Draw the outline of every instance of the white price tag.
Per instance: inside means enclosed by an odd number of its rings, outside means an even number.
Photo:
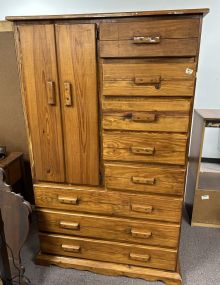
[[[193,74],[194,70],[190,68],[186,68],[186,72],[185,70],[186,74],[191,75]]]
[[[202,195],[201,198],[203,200],[209,200],[209,195]]]

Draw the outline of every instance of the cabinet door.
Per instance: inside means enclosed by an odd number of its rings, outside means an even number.
[[[21,65],[21,74],[23,81],[23,96],[25,107],[30,139],[30,149],[32,153],[33,173],[34,178],[38,180],[56,182],[64,182],[64,166],[63,149],[60,105],[58,91],[58,83],[55,46],[55,34],[53,25],[22,25],[18,27],[19,39],[19,46]]]
[[[63,113],[63,122],[66,172],[66,178],[68,183],[93,185],[99,185],[99,161],[98,122],[98,102],[97,89],[96,66],[96,49],[95,24],[71,24],[73,25],[58,24],[56,27],[57,53],[59,72],[62,111]]]

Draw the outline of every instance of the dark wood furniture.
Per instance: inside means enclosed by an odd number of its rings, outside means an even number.
[[[189,138],[203,15],[209,11],[206,9],[192,10],[51,16],[6,17],[14,22],[16,43],[22,88],[22,93],[27,123],[35,197],[39,219],[41,252],[37,259],[40,264],[56,264],[60,266],[88,270],[109,275],[123,275],[151,280],[161,280],[170,285],[182,284],[178,266],[179,242]]]
[[[220,124],[220,109],[197,109],[194,113],[193,125],[192,134],[190,155],[189,159],[188,174],[186,193],[189,198],[187,198],[188,202],[193,205],[193,208],[191,226],[220,227],[220,172],[201,172],[200,165],[201,167],[202,154],[204,138],[205,128],[212,125],[215,126]]]
[[[12,186],[13,190],[17,191],[16,190],[16,188],[14,188],[19,181],[22,185],[22,189],[25,194],[28,190],[27,189],[26,172],[25,174],[24,164],[23,153],[19,152],[11,152],[6,154],[8,155],[2,160],[0,160],[0,168],[1,168],[5,171],[6,179],[6,183]]]

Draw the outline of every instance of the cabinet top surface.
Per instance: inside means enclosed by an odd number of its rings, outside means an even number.
[[[48,20],[69,19],[81,19],[102,18],[112,18],[133,17],[153,16],[172,15],[178,15],[199,14],[206,14],[210,11],[209,10],[208,8],[203,8],[199,9],[193,9],[173,10],[169,10],[147,11],[127,12],[107,13],[103,13],[81,14],[77,14],[55,15],[49,15],[27,16],[7,16],[5,20],[12,21],[35,20]]]
[[[218,119],[220,119],[220,109],[195,109],[195,110],[200,116],[206,120],[213,119],[213,120]]]

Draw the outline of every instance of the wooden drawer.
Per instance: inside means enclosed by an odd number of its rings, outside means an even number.
[[[99,214],[111,216],[122,217],[159,220],[179,223],[180,221],[182,209],[182,198],[156,195],[141,195],[112,191],[108,191],[96,188],[74,187],[63,187],[59,185],[55,186],[52,186],[44,184],[44,186],[38,184],[34,186],[35,198],[36,206],[41,207],[48,208],[48,206],[52,209],[69,210],[77,212],[82,212]]]
[[[37,213],[38,215],[38,223],[40,231],[65,234],[77,236],[111,240],[114,241],[126,242],[143,244],[154,245],[164,247],[168,247],[177,248],[179,237],[179,225],[164,223],[160,222],[140,221],[110,217],[97,216],[58,211],[46,209],[38,209]]]
[[[147,162],[160,163],[172,164],[181,165],[185,165],[187,140],[187,135],[183,134],[168,133],[151,133],[127,132],[105,131],[103,133],[103,156],[104,160],[115,161]]]
[[[188,61],[184,62],[162,61],[158,62],[146,62],[142,63],[128,62],[106,61],[102,64],[103,76],[103,85],[102,94],[105,96],[194,96],[194,90],[196,70],[196,63]]]
[[[163,98],[164,99],[158,99],[154,99],[136,100],[104,100],[102,104],[103,112],[103,128],[107,130],[120,130],[143,131],[154,131],[177,132],[188,132],[189,118],[189,112],[191,108],[191,100],[175,99],[172,100]]]
[[[147,193],[162,193],[167,194],[182,195],[184,190],[185,168],[166,166],[149,165],[143,166],[138,166],[122,164],[105,164],[105,172],[106,180],[105,178],[106,188],[111,189],[119,189],[128,191],[139,191]]]
[[[77,257],[95,260],[116,262],[117,263],[125,264],[164,269],[169,270],[174,270],[176,266],[177,251],[173,249],[169,249],[153,247],[141,245],[130,244],[106,241],[102,240],[97,240],[75,237],[48,234],[40,234],[41,248],[42,252],[60,255]]]
[[[198,46],[198,39],[200,28],[200,20],[197,18],[190,19],[167,19],[161,20],[157,19],[133,22],[109,23],[100,23],[100,57],[154,57],[158,56],[162,57],[175,56],[194,56],[197,54]]]

